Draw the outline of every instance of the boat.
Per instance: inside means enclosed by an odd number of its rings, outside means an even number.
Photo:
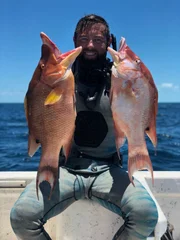
[[[97,240],[112,239],[115,233],[123,223],[122,218],[90,200],[79,200],[73,204],[61,214],[51,219],[45,224],[45,228],[53,240]],[[157,225],[151,236],[146,239],[151,240],[160,240],[162,236],[166,231],[168,222],[173,226],[173,240],[180,240],[180,183],[180,171],[154,171],[154,186],[152,186],[152,180],[149,171],[139,171],[135,173],[135,175],[147,189],[157,204],[159,216]],[[17,240],[10,225],[10,210],[22,191],[36,176],[36,172],[0,172],[0,240]]]

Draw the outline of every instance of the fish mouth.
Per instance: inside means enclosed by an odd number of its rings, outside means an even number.
[[[41,38],[43,43],[44,44],[48,46],[54,54],[58,61],[59,63],[62,59],[63,60],[66,58],[69,60],[64,62],[67,62],[65,63],[70,62],[69,64],[72,64],[75,59],[80,53],[82,51],[82,47],[78,47],[74,49],[62,54],[62,53],[58,48],[54,42],[43,32],[41,32],[40,35]]]
[[[63,68],[67,70],[68,69],[70,69],[73,63],[77,57],[81,52],[82,51],[82,47],[80,47],[82,46],[78,47],[61,55],[62,60],[63,59],[60,63]]]
[[[121,37],[119,49],[119,53],[120,51],[124,51],[125,47],[127,46],[126,41],[124,37]]]
[[[110,54],[113,60],[115,66],[117,66],[119,63],[119,56],[118,52],[110,47],[106,48],[108,49],[108,51]]]
[[[52,51],[55,55],[57,59],[60,58],[61,54],[62,54],[54,42],[43,32],[42,33],[41,31],[40,36],[42,40],[43,44],[47,45]]]

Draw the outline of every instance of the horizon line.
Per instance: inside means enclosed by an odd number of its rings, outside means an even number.
[[[25,104],[22,102],[0,102],[0,104]],[[174,101],[170,102],[166,102],[162,101],[164,102],[161,101],[157,103],[180,103],[180,101],[178,102]]]

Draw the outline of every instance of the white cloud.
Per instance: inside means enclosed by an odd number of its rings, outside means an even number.
[[[175,85],[174,88],[175,90],[179,90],[180,88],[178,85]]]
[[[161,86],[163,88],[173,88],[173,84],[171,83],[162,83]]]
[[[0,95],[3,96],[8,96],[21,95],[25,93],[22,91],[2,91],[1,93],[0,91]]]
[[[24,100],[25,92],[21,91],[11,90],[3,90],[5,91],[0,91],[0,102],[6,102],[4,103],[11,102],[11,103],[14,102],[12,103],[17,102],[23,102]]]
[[[158,86],[159,91],[161,89],[171,89],[175,91],[179,91],[180,90],[180,86],[178,85],[176,85],[172,83],[162,83],[162,84]]]

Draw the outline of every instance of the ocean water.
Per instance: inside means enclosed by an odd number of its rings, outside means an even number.
[[[38,150],[35,155],[31,158],[28,156],[27,151],[28,129],[25,117],[24,108],[23,104],[7,104],[1,103],[0,106],[0,171],[36,171],[38,167],[40,158],[41,150]],[[158,144],[156,151],[150,141],[146,136],[147,145],[152,162],[154,170],[163,171],[180,171],[180,103],[159,103],[158,109],[157,122],[157,130]],[[123,154],[123,166],[126,171],[127,167],[127,142],[121,150]]]

